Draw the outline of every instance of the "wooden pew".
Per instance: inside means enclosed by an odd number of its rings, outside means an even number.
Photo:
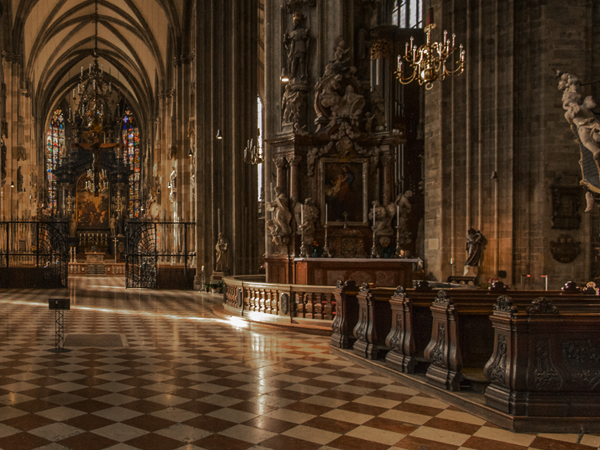
[[[431,338],[432,320],[430,306],[437,293],[423,283],[420,288],[408,291],[401,287],[396,290],[390,301],[392,317],[390,331],[386,339],[386,345],[390,349],[386,356],[386,365],[400,372],[407,373],[424,372],[428,365],[423,356],[425,349]]]
[[[344,283],[338,280],[334,292],[334,296],[336,304],[336,315],[332,324],[333,333],[331,339],[331,345],[338,348],[348,349],[352,348],[356,339],[353,333],[354,328],[358,320],[358,298],[357,300],[358,288],[354,281],[349,280]]]
[[[496,302],[497,294],[466,290],[451,290],[449,291],[439,291],[431,307],[433,321],[431,339],[424,353],[424,358],[430,362],[426,376],[430,383],[449,390],[459,390],[465,377],[470,380],[469,387],[483,389],[488,382],[483,376],[483,369],[493,351],[494,331],[489,318]],[[567,293],[560,291],[520,291],[511,293],[515,307],[527,308],[540,292],[544,292],[546,297],[559,306],[568,308],[571,313],[585,313],[600,305],[600,297]],[[469,375],[464,374],[463,368],[468,368]]]
[[[359,305],[359,318],[354,330],[354,335],[356,338],[353,348],[355,353],[364,358],[374,360],[384,357],[389,349],[386,344],[386,337],[388,336],[391,326],[391,314],[390,299],[394,290],[391,288],[377,288],[371,289],[367,283],[363,283],[357,296]]]
[[[578,308],[574,314],[566,301],[559,307],[546,298],[539,298],[527,309],[516,308],[513,298],[502,296],[497,300],[491,319],[494,330],[493,354],[484,369],[486,376],[491,382],[484,394],[487,406],[515,416],[567,417],[600,417],[600,310],[597,305]]]

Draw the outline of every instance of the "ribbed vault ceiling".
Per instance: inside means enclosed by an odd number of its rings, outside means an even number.
[[[25,77],[31,84],[28,88],[34,96],[34,107],[43,109],[46,114],[75,87],[79,79],[81,67],[87,68],[94,59],[96,22],[98,30],[97,41],[99,62],[110,76],[113,83],[131,103],[143,111],[148,111],[154,94],[167,86],[168,70],[171,58],[190,52],[189,40],[182,37],[189,33],[192,0],[10,0],[10,13],[14,25],[10,38],[14,53],[21,58]]]

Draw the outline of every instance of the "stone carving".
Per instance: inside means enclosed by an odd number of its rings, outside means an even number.
[[[506,370],[507,343],[506,339],[506,335],[499,335],[498,338],[497,348],[494,357],[493,361],[487,370],[486,374],[488,378],[492,383],[496,383],[503,386],[505,384]]]
[[[291,233],[290,221],[292,216],[288,206],[288,199],[279,186],[275,186],[275,199],[268,205],[268,209],[272,212],[272,218],[265,223],[271,234],[273,244],[279,246],[287,244]]]
[[[177,186],[177,168],[178,167],[174,166],[170,175],[169,182],[170,191],[169,198],[171,202],[175,202],[176,200]]]
[[[318,126],[318,131],[323,125],[331,126],[346,119],[356,126],[363,113],[365,105],[365,98],[361,94],[362,88],[358,79],[355,75],[357,68],[350,65],[349,49],[341,36],[336,39],[336,45],[334,53],[334,60],[327,65],[324,74],[316,84],[315,89],[316,93],[314,106],[317,114],[315,122]]]
[[[534,381],[537,389],[542,390],[559,390],[563,384],[562,378],[553,365],[550,354],[550,338],[544,338],[537,341],[535,355],[535,360]]]
[[[558,309],[554,306],[550,300],[544,297],[536,298],[532,303],[533,306],[527,308],[526,310],[529,315],[540,314],[557,314],[559,313]]]
[[[480,231],[473,228],[469,228],[467,235],[466,249],[467,253],[467,259],[465,263],[465,267],[476,267],[480,266],[483,258],[484,249],[487,244],[487,240]]]
[[[306,198],[303,206],[300,202],[296,203],[294,210],[296,222],[298,225],[297,230],[297,234],[302,235],[303,233],[303,241],[305,245],[309,245],[313,243],[315,236],[315,223],[318,217],[318,208],[316,207],[312,198]],[[303,221],[302,218],[302,213],[303,215]]]
[[[290,311],[290,299],[289,294],[285,293],[281,293],[280,298],[280,309],[281,311],[284,315],[288,315]]]
[[[216,254],[215,271],[222,273],[227,273],[229,269],[229,246],[228,242],[223,233],[218,233],[218,240],[215,246]]]
[[[370,94],[371,112],[367,113],[365,116],[367,120],[365,127],[367,132],[382,131],[386,129],[385,112],[385,100],[383,96],[381,86],[377,86]]]
[[[287,84],[284,93],[282,101],[283,116],[282,125],[289,125],[291,124],[301,126],[305,120],[306,102],[306,97],[308,90],[308,85],[297,85]]]
[[[593,153],[594,159],[600,161],[600,123],[592,111],[597,106],[591,96],[587,96],[584,100],[580,91],[582,87],[577,76],[571,74],[565,73],[560,76],[558,88],[563,91],[562,102],[563,109],[565,109],[565,118],[570,125],[575,128],[578,136],[584,146]]]
[[[406,298],[406,292],[403,286],[398,286],[393,296],[395,298]]]
[[[561,234],[556,241],[550,241],[550,252],[555,260],[562,263],[570,263],[574,261],[581,252],[581,242],[576,242],[572,236],[568,234]]]
[[[394,216],[389,214],[387,209],[378,202],[380,201],[373,201],[373,207],[370,211],[368,216],[372,225],[373,222],[373,213],[375,217],[374,223],[375,221],[374,231],[377,236],[389,236],[393,235],[393,230],[391,224],[392,220]]]
[[[111,216],[110,220],[109,221],[109,225],[111,236],[116,236],[116,232],[117,222],[114,216]]]
[[[517,307],[513,306],[513,298],[506,296],[499,296],[496,303],[493,307],[494,311],[502,312],[506,312],[511,314],[511,316],[515,315],[518,311]]]
[[[437,295],[434,301],[435,304],[445,305],[449,305],[452,304],[452,301],[444,290],[440,290]]]
[[[307,81],[308,77],[308,52],[310,40],[309,30],[303,27],[302,23],[305,17],[302,13],[294,13],[292,21],[293,31],[285,33],[283,41],[284,45],[287,50],[287,64],[288,74],[291,82],[303,81]]]

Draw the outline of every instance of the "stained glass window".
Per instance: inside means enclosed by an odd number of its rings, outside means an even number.
[[[53,172],[62,162],[65,140],[65,126],[64,115],[61,108],[57,108],[53,114],[47,133],[47,138],[46,155],[45,161],[47,177],[48,201],[48,205],[53,215],[57,213],[57,187],[56,178]]]
[[[137,127],[136,120],[130,109],[126,108],[124,114],[122,121],[123,162],[130,168],[129,181],[129,204],[128,206],[129,218],[138,218],[140,215],[140,180],[141,176],[140,151],[140,141],[139,128]]]

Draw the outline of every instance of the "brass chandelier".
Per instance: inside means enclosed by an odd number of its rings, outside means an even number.
[[[110,106],[109,106],[112,89],[112,83],[104,81],[104,73],[103,66],[98,63],[98,2],[96,0],[95,9],[95,35],[94,62],[90,64],[88,70],[84,70],[82,65],[80,79],[77,88],[77,94],[79,103],[74,115],[75,123],[86,128],[99,128],[104,123],[111,120]],[[75,90],[73,90],[73,99],[76,100]]]
[[[443,37],[443,42],[432,42],[431,37],[431,32],[437,27],[433,21],[433,9],[429,7],[427,24],[424,30],[426,37],[426,43],[418,47],[414,43],[414,38],[410,37],[410,43],[405,43],[405,53],[403,58],[400,54],[397,58],[397,68],[394,73],[398,81],[402,84],[407,84],[416,80],[420,85],[424,84],[427,90],[432,89],[434,81],[438,79],[444,80],[447,76],[458,75],[464,73],[465,59],[465,51],[462,44],[459,46],[458,51],[455,45],[456,36],[454,33],[451,39],[448,38],[448,32],[444,30]],[[454,53],[458,53],[457,58],[454,69],[448,69],[447,63],[451,62],[451,58]],[[409,66],[412,71],[410,75],[405,76],[403,69],[403,59]]]

